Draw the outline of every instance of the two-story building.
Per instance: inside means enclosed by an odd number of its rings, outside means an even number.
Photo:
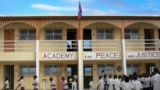
[[[89,81],[92,79],[96,86],[98,81],[98,77],[103,69],[107,75],[112,74],[112,75],[131,74],[134,72],[141,73],[152,73],[154,65],[160,68],[160,17],[158,16],[83,16],[79,21],[76,16],[1,16],[0,19],[0,80],[0,87],[3,87],[4,83],[4,78],[9,76],[10,88],[15,88],[18,84],[17,79],[23,75],[25,83],[26,89],[32,89],[33,75],[38,75],[41,90],[42,89],[49,89],[49,77],[53,77],[56,82],[58,90],[60,90],[62,84],[61,77],[65,76],[69,83],[71,83],[73,77],[77,77],[79,85],[82,88],[89,88]]]

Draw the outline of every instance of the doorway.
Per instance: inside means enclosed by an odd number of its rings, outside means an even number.
[[[68,80],[68,85],[70,90],[72,88],[72,80],[73,80],[73,77],[78,76],[78,70],[77,69],[78,69],[78,67],[77,64],[73,64],[73,65],[67,65],[67,80]],[[77,77],[77,79],[79,78]],[[78,80],[77,80],[78,81]],[[78,83],[78,82],[77,83]],[[77,84],[78,85],[78,84]],[[77,87],[78,87],[78,86]]]
[[[8,30],[4,30],[4,52],[14,52],[14,30],[12,29],[6,29]]]
[[[14,65],[4,65],[4,80],[6,76],[7,78],[8,76],[9,83],[9,87],[10,89],[14,89]]]
[[[154,35],[154,29],[144,29],[144,33],[145,43],[145,50],[147,51],[151,50],[149,51],[154,50],[155,50],[155,46]]]
[[[154,71],[155,63],[147,63],[146,66],[146,71],[149,75]]]
[[[83,50],[86,51],[92,51],[92,44],[91,39],[92,41],[92,37],[91,32],[92,34],[91,29],[84,29],[83,32],[83,40],[84,38],[83,46]]]
[[[93,65],[84,65],[84,87],[85,89],[89,89],[89,83],[92,79],[93,82],[93,76],[92,71],[93,73],[92,66]]]
[[[74,29],[67,29],[67,51],[77,51],[77,42],[76,37],[77,39],[77,35],[76,31],[78,30]]]

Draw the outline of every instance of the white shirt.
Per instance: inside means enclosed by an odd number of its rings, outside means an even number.
[[[158,73],[154,75],[151,79],[151,80],[153,84],[153,90],[160,90],[160,73],[159,75]]]
[[[109,78],[107,84],[109,85],[108,90],[113,90],[113,86],[114,80],[111,78]]]
[[[94,86],[93,81],[90,81],[89,86],[90,86],[89,90],[94,90]]]
[[[32,84],[37,84],[37,85],[34,85],[34,88],[37,89],[38,89],[38,85],[38,79],[34,79],[34,83]]]
[[[151,87],[150,86],[150,82],[151,82],[149,77],[145,77],[144,82],[145,80],[145,88]]]
[[[133,83],[133,86],[135,90],[141,90],[143,88],[141,82],[137,80],[136,79]]]
[[[24,87],[24,80],[22,79],[19,81],[20,87]]]
[[[64,84],[64,89],[68,89],[68,82],[65,80],[64,79],[63,86]]]
[[[98,87],[99,85],[98,90],[104,90],[104,80],[101,78],[98,82]]]
[[[120,81],[117,77],[116,79],[114,79],[113,83],[115,87],[115,90],[120,90]]]
[[[77,90],[77,83],[78,82],[74,81],[72,83],[72,90]]]
[[[51,90],[56,88],[56,84],[54,80],[52,80],[52,82],[50,84]]]
[[[6,85],[5,89],[8,89],[9,87],[9,81],[7,80],[6,79],[5,84]]]
[[[129,83],[125,83],[123,89],[124,90],[130,90],[134,89],[133,85],[132,84],[128,82]]]

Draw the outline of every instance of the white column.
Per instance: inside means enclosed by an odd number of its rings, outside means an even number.
[[[39,71],[40,70],[39,67],[40,69],[39,62],[39,40],[36,40],[36,75],[39,82],[39,74],[40,76]]]
[[[83,40],[78,40],[78,81],[79,89],[77,90],[83,90],[84,86],[83,85],[83,78],[84,80],[83,76],[84,78],[83,71],[83,53],[82,55],[83,49]]]
[[[126,50],[125,43],[125,39],[122,39],[122,53],[123,57],[122,55],[123,61],[123,72],[126,76],[127,75],[127,71],[126,62]]]

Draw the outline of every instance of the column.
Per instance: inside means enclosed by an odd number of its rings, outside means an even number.
[[[39,81],[40,74],[40,68],[39,55],[39,45],[40,33],[40,29],[41,23],[38,19],[38,21],[36,21],[36,75],[39,82],[40,80]]]
[[[79,88],[78,86],[79,89],[77,90],[83,90],[84,88],[83,82],[84,76],[83,72],[84,74],[83,62],[83,29],[81,27],[81,20],[78,20],[78,30],[77,34],[78,44],[78,80]]]
[[[123,27],[121,30],[121,37],[122,51],[122,64],[123,70],[123,74],[127,75],[127,71],[126,58],[126,53],[125,42],[124,29]]]

